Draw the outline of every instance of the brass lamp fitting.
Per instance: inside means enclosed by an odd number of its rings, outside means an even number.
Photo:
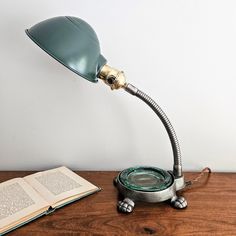
[[[99,74],[98,73],[98,78],[102,80],[113,90],[113,89],[117,89],[125,87],[126,83],[126,81],[125,76],[123,71],[120,71],[107,65],[104,65],[101,70]]]

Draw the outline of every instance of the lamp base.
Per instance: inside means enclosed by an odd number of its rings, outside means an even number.
[[[118,201],[118,210],[122,212],[129,213],[133,211],[136,202],[147,202],[154,203],[161,202],[169,200],[172,206],[178,209],[182,209],[187,207],[187,201],[181,196],[177,196],[176,192],[184,188],[185,184],[184,177],[175,178],[172,172],[163,170],[155,167],[139,166],[141,167],[134,167],[126,169],[119,173],[119,175],[115,178],[114,182],[118,190],[124,198],[123,201]]]

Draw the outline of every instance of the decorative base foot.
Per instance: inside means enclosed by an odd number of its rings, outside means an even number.
[[[127,198],[126,197],[123,201],[119,201],[118,204],[118,210],[121,212],[126,213],[130,213],[132,212],[135,205],[135,204],[131,199]]]
[[[181,196],[174,196],[171,200],[171,204],[174,208],[179,209],[183,209],[187,207],[187,202],[185,198]]]

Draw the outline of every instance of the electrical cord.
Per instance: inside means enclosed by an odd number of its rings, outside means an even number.
[[[191,180],[186,181],[185,183],[186,187],[190,187],[196,183],[200,181],[205,174],[208,173],[208,177],[212,172],[211,169],[209,167],[205,167],[199,174],[197,177]]]

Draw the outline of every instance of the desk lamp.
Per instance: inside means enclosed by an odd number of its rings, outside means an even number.
[[[147,95],[131,84],[126,82],[124,72],[108,66],[106,60],[100,52],[100,45],[96,33],[89,24],[79,18],[68,16],[58,16],[41,22],[26,30],[26,34],[42,49],[59,62],[80,76],[89,81],[95,83],[100,79],[113,90],[118,89],[123,89],[127,92],[137,97],[147,104],[156,114],[163,124],[168,134],[171,144],[173,152],[173,171],[167,171],[156,167],[146,166],[131,167],[120,172],[114,180],[114,183],[124,199],[118,202],[118,210],[122,212],[128,213],[132,212],[136,202],[141,201],[155,203],[169,200],[172,206],[179,209],[184,209],[187,205],[185,198],[181,196],[177,196],[176,192],[184,188],[185,184],[184,177],[182,172],[181,155],[180,149],[176,134],[167,116],[157,104]]]

